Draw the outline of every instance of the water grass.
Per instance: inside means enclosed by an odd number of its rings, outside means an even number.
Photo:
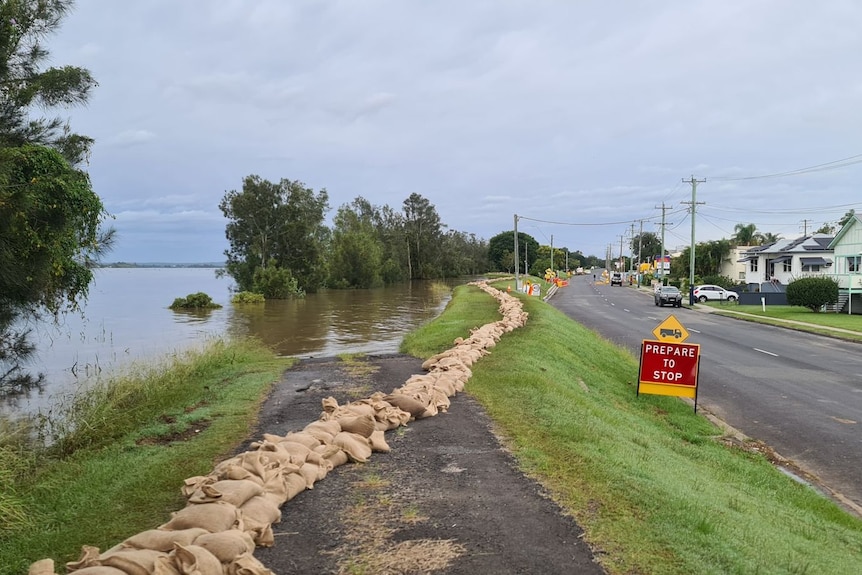
[[[724,442],[720,431],[677,398],[636,394],[638,359],[571,320],[539,299],[522,296],[530,316],[527,326],[503,337],[491,354],[475,365],[467,390],[484,405],[524,471],[538,479],[561,505],[585,529],[585,539],[609,573],[649,573],[653,574],[726,573],[858,573],[862,538],[862,522],[808,486],[796,482],[773,467],[761,453]],[[405,350],[423,357],[438,350],[418,342],[445,342],[465,333],[483,315],[492,322],[496,318],[475,301],[468,306],[475,315],[463,320],[457,316],[463,299],[476,300],[478,294],[462,289],[441,317],[416,332]]]
[[[60,564],[78,558],[82,545],[94,545],[106,550],[129,536],[168,521],[170,513],[185,506],[179,490],[184,478],[206,473],[250,435],[263,397],[292,361],[278,358],[258,342],[215,340],[201,350],[176,353],[157,366],[139,367],[86,389],[34,422],[40,441],[24,443],[19,435],[7,434],[0,448],[0,514],[14,509],[22,519],[0,531],[0,575],[24,574],[31,562],[50,557]]]

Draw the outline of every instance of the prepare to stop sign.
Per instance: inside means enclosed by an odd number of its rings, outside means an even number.
[[[686,338],[688,334],[672,315],[653,331],[662,341],[642,340],[638,388],[638,394],[643,393],[694,398],[696,406],[700,345],[673,342],[674,339],[679,340],[682,333]]]
[[[641,382],[665,383],[694,386],[696,383],[699,346],[692,344],[678,344],[655,342],[645,340],[642,345]]]

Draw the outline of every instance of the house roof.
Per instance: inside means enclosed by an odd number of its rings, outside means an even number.
[[[804,257],[800,258],[802,265],[810,265],[831,266],[833,261],[825,259],[821,257]]]
[[[849,220],[834,237],[828,246],[830,249],[834,249],[835,245],[839,243],[841,239],[854,224],[858,223],[862,223],[862,217],[859,215],[854,215],[854,217]]]
[[[826,234],[813,234],[815,235],[804,236],[794,239],[782,239],[766,246],[760,246],[751,249],[744,254],[746,257],[751,256],[749,259],[756,259],[760,254],[768,258],[774,255],[778,257],[789,254],[791,255],[801,253],[831,252],[830,246],[833,242],[833,237]]]

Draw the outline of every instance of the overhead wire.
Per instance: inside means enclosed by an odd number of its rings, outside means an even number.
[[[828,171],[862,163],[862,154],[858,154],[849,157],[824,163],[797,169],[769,174],[735,177],[722,177],[720,176],[708,178],[713,181],[738,181],[777,178],[800,175],[817,172]]]

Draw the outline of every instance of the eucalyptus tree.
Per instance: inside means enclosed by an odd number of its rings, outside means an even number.
[[[328,193],[324,189],[317,193],[300,182],[283,179],[276,183],[263,179],[256,175],[244,177],[242,191],[233,190],[226,192],[218,206],[228,220],[226,234],[230,248],[224,252],[227,259],[225,272],[235,280],[240,291],[261,291],[261,285],[265,282],[276,295],[286,293],[277,284],[295,282],[295,289],[288,289],[295,294],[307,291],[315,291],[324,284],[327,274],[325,260],[325,247],[328,231],[323,223],[328,207]],[[280,278],[276,283],[272,277]]]
[[[440,241],[444,228],[434,205],[426,198],[417,193],[413,193],[403,202],[404,228],[406,243],[408,250],[408,274],[411,279],[426,279],[439,277],[443,274],[439,258],[440,250]]]
[[[342,205],[334,216],[329,255],[329,267],[330,281],[328,285],[332,287],[345,287],[366,288],[377,287],[383,284],[383,265],[384,247],[377,226],[381,219],[380,210],[362,197],[358,197],[350,204]]]
[[[640,263],[652,262],[653,257],[661,255],[662,247],[660,236],[653,232],[642,232],[644,233],[634,235],[630,242],[631,251],[636,255],[636,260]]]

